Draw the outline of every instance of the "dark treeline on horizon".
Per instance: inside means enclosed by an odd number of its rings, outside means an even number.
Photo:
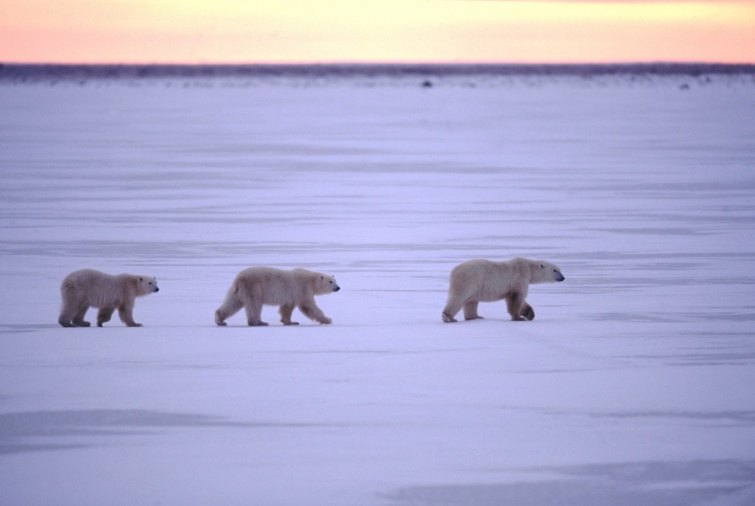
[[[0,80],[72,79],[165,78],[204,78],[321,77],[434,77],[471,75],[490,76],[580,76],[584,77],[629,74],[668,76],[679,75],[683,76],[755,74],[755,64],[677,63],[580,64],[350,64],[121,64],[44,64],[0,63]]]

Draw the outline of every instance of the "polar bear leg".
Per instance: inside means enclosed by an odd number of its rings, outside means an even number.
[[[98,310],[97,321],[97,326],[102,328],[102,325],[110,320],[115,308],[111,307],[105,307]]]
[[[289,305],[284,305],[280,306],[279,311],[281,318],[281,322],[285,325],[297,325],[300,323],[291,321],[291,317],[295,306],[293,303]]]
[[[63,304],[58,321],[61,326],[66,327],[73,327],[77,326],[74,321],[83,308],[85,313],[88,308],[85,302],[76,297],[69,294],[64,293],[63,300]]]
[[[261,320],[261,316],[262,304],[255,301],[249,301],[244,303],[245,313],[246,311],[247,321],[249,326],[266,326],[269,324]]]
[[[234,293],[229,293],[222,305],[216,310],[215,317],[215,323],[220,326],[226,326],[225,320],[239,311],[243,308],[243,303],[239,297]]]
[[[442,313],[442,320],[447,323],[455,322],[457,321],[454,317],[468,301],[464,296],[457,295],[453,297],[450,297]]]
[[[118,308],[119,316],[121,320],[125,324],[130,327],[138,327],[143,326],[135,322],[132,315],[133,309],[133,303],[125,303]]]
[[[322,324],[328,324],[332,323],[332,320],[324,315],[324,314],[320,309],[314,302],[314,300],[308,301],[298,306],[299,310],[306,316],[312,320],[316,321]]]
[[[466,320],[482,319],[482,317],[478,315],[477,311],[478,307],[479,301],[472,300],[465,303],[463,307],[465,321]]]
[[[508,312],[514,321],[527,321],[521,314],[523,307],[524,302],[519,292],[513,291],[507,295],[506,299]]]
[[[87,327],[91,326],[90,322],[84,320],[85,315],[89,308],[89,306],[85,305],[79,309],[73,318],[72,322],[74,326]]]
[[[535,317],[535,313],[533,308],[525,301],[523,303],[519,313],[523,318],[529,321],[533,320]]]

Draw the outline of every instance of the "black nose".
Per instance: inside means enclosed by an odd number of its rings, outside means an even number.
[[[561,277],[557,279],[557,282],[561,282],[565,280],[565,277],[562,275],[559,276]]]
[[[157,288],[156,286],[154,289],[154,292],[158,292],[159,290],[158,286]]]
[[[341,287],[338,286],[334,287],[333,291],[337,292],[338,290],[339,292],[340,288]]]

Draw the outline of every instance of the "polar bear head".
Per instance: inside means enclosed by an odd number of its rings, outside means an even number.
[[[319,277],[316,294],[325,294],[339,291],[340,289],[334,277],[328,275],[320,274]]]
[[[138,290],[140,295],[145,295],[157,292],[160,290],[157,284],[156,278],[152,277],[144,276],[138,276]]]
[[[534,261],[531,267],[532,274],[531,283],[556,282],[564,281],[565,279],[559,267],[552,263],[544,261]]]

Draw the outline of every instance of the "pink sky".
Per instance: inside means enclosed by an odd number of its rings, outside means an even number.
[[[515,1],[493,0],[0,0],[0,62],[84,63],[312,63],[335,62],[641,62],[654,61],[755,63],[755,0],[723,1]]]

